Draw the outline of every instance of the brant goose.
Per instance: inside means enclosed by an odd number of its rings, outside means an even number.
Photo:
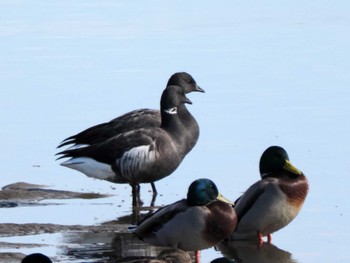
[[[172,85],[167,87],[163,92],[160,103],[161,113],[161,123],[160,127],[152,127],[136,129],[119,134],[100,143],[80,148],[65,150],[57,154],[63,155],[57,159],[71,157],[61,165],[77,170],[88,176],[109,181],[116,183],[127,183],[131,185],[133,198],[133,206],[140,206],[139,187],[139,183],[151,183],[155,194],[156,190],[153,182],[161,179],[171,174],[180,164],[187,153],[187,131],[181,121],[183,117],[184,119],[189,113],[184,103],[193,104],[186,96],[184,88]]]

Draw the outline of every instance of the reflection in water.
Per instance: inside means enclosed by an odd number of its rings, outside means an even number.
[[[173,248],[170,248],[162,250],[158,256],[159,261],[157,260],[149,262],[152,263],[160,263],[164,261],[164,262],[169,263],[191,263],[192,261],[191,255],[188,253],[182,250]]]
[[[249,241],[233,241],[229,242],[224,242],[216,246],[227,259],[234,259],[233,263],[234,262],[245,263],[297,263],[296,259],[292,259],[292,254],[277,247],[269,243],[265,242],[261,245],[259,245],[255,242]],[[220,262],[226,262],[224,261],[217,261]]]
[[[125,259],[123,260],[132,259],[150,259],[155,257],[159,254],[161,250],[155,247],[149,247],[143,242],[133,237],[132,233],[108,233],[104,232],[102,233],[69,233],[64,236],[65,242],[69,244],[64,253],[71,259],[85,259],[83,260],[92,259],[96,262],[100,262]]]
[[[136,207],[132,208],[132,213],[128,215],[124,215],[117,218],[116,220],[107,222],[105,224],[117,223],[118,224],[124,224],[128,226],[131,225],[136,225],[141,221],[147,216],[150,214],[151,214],[160,207]]]
[[[85,262],[166,262],[162,260],[172,259],[172,262],[183,262],[181,263],[191,262],[191,257],[188,253],[175,249],[169,249],[162,247],[151,246],[135,237],[130,233],[110,233],[106,232],[100,233],[67,233],[63,234],[64,243],[66,244],[62,250],[60,258],[63,260],[68,260],[70,262],[81,262],[82,259]]]

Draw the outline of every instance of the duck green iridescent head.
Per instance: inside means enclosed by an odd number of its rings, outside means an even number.
[[[219,192],[214,182],[209,179],[203,178],[202,179],[198,179],[191,183],[188,190],[187,197],[187,204],[190,206],[203,206],[208,204],[213,201],[217,200],[231,204],[234,204],[231,201],[223,197]]]
[[[278,146],[272,146],[267,149],[264,152],[261,157],[259,166],[260,170],[261,177],[263,178],[278,172],[287,171],[293,174],[299,175],[303,173],[298,169],[289,161],[289,157],[287,153],[282,147]]]

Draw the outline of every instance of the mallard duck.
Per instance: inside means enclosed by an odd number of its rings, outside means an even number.
[[[247,189],[243,195],[236,201],[235,208],[238,218],[237,228],[231,236],[231,239],[241,240],[258,238],[259,242],[263,242],[263,236],[268,236],[268,240],[271,244],[271,234],[288,225],[297,215],[301,209],[307,195],[309,187],[307,179],[303,173],[290,163],[287,152],[282,147],[276,146],[272,146],[265,150],[260,159],[260,168],[261,180],[257,182]]]
[[[197,251],[211,247],[217,244],[226,238],[232,233],[236,226],[237,217],[231,202],[223,197],[219,192],[214,182],[208,179],[198,179],[191,183],[188,190],[187,198],[166,206],[158,210],[154,213],[144,219],[133,231],[136,236],[146,242],[156,246],[163,246],[176,248],[188,251]]]
[[[188,113],[185,103],[193,104],[185,95],[184,89],[179,86],[167,86],[161,97],[161,112],[162,122],[160,127],[143,128],[125,132],[117,135],[103,142],[85,147],[63,151],[57,154],[63,155],[57,159],[68,157],[72,158],[60,164],[79,171],[90,177],[101,179],[117,183],[127,183],[132,186],[133,200],[133,206],[140,206],[139,193],[139,183],[152,183],[169,175],[179,166],[187,153],[187,148],[186,129],[181,122],[181,118]],[[155,185],[154,192],[156,192]]]
[[[159,127],[161,124],[161,114],[159,110],[147,109],[139,109],[124,114],[111,120],[111,121],[93,126],[79,133],[64,139],[58,147],[69,145],[73,144],[72,148],[94,144],[102,142],[118,134],[137,129],[142,128]],[[196,92],[205,92],[204,89],[200,88],[192,76],[185,72],[179,72],[172,75],[168,81],[167,86],[179,86],[183,88],[185,93]],[[197,141],[199,136],[199,128],[197,122],[191,114],[187,114],[181,119],[188,132],[188,149],[186,149],[188,152],[193,148]]]

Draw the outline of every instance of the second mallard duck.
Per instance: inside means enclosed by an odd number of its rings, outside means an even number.
[[[303,173],[291,164],[287,153],[282,147],[276,146],[270,146],[262,155],[260,162],[260,173],[262,179],[251,186],[247,190],[236,202],[235,208],[238,219],[238,223],[235,232],[231,235],[231,239],[238,240],[258,238],[261,243],[263,236],[268,236],[268,241],[271,242],[271,234],[288,225],[297,215],[301,209],[307,195],[309,187],[307,179]]]

